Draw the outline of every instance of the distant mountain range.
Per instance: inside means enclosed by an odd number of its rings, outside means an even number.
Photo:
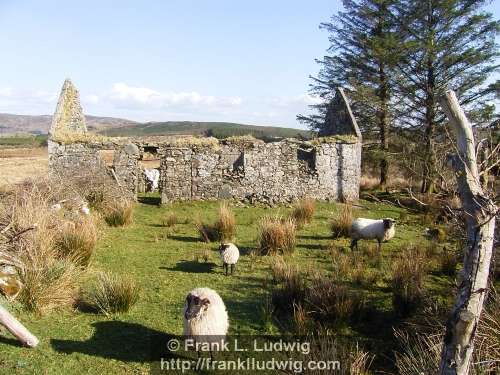
[[[262,139],[278,137],[289,137],[310,138],[310,132],[305,130],[267,126],[246,125],[237,123],[214,122],[173,121],[140,123],[129,120],[109,117],[86,116],[88,130],[109,136],[143,136],[183,134],[202,135],[223,138],[230,136],[245,135],[249,134]],[[28,115],[0,114],[0,135],[27,134],[47,134],[51,123],[52,116],[47,115],[32,116]]]
[[[52,116],[50,115],[21,115],[0,113],[0,135],[21,133],[40,134],[47,134],[51,124]],[[106,128],[110,128],[140,124],[130,120],[108,117],[86,116],[86,121],[88,129],[92,131],[98,131]]]

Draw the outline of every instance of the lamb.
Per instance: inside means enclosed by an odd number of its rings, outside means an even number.
[[[223,265],[226,276],[228,275],[228,267],[230,264],[231,270],[231,276],[236,269],[236,264],[239,258],[239,249],[232,243],[222,243],[219,248],[220,256],[223,262]]]
[[[376,219],[359,218],[354,220],[351,226],[350,236],[351,238],[351,251],[355,247],[358,249],[357,241],[361,239],[377,239],[380,252],[381,248],[381,243],[388,241],[394,237],[395,233],[395,220],[388,218],[380,219],[376,220]]]
[[[204,351],[208,345],[210,353],[218,347],[224,339],[227,333],[229,325],[228,316],[224,302],[217,292],[209,288],[197,288],[188,293],[186,298],[184,308],[184,331],[183,333],[186,338],[194,340],[198,353],[201,347]]]

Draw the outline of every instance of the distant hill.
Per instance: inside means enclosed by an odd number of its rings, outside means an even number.
[[[52,120],[52,115],[20,115],[0,113],[0,136],[3,134],[28,133],[33,134],[47,134]],[[138,123],[130,120],[108,117],[90,116],[86,116],[86,121],[88,129],[92,131],[96,131],[112,127],[128,126],[138,124]]]
[[[297,137],[310,138],[310,132],[305,130],[267,126],[246,125],[237,123],[217,122],[202,122],[180,121],[169,121],[167,122],[150,122],[141,124],[103,129],[98,133],[110,136],[141,136],[186,134],[210,136],[218,138],[225,138],[231,136],[246,135],[250,134],[257,138],[266,139],[277,137],[281,138],[286,137]]]
[[[237,123],[219,122],[202,122],[180,121],[155,122],[141,123],[119,118],[91,116],[87,115],[86,119],[88,130],[109,136],[141,136],[186,134],[212,136],[218,138],[225,138],[231,136],[246,135],[250,134],[257,138],[265,139],[289,137],[297,137],[310,138],[310,132],[304,130],[267,126],[246,125]],[[30,116],[0,113],[0,135],[26,134],[41,135],[47,134],[53,117],[49,115]]]

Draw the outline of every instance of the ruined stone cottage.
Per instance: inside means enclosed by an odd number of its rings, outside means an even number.
[[[162,203],[183,200],[233,199],[242,201],[274,203],[291,201],[306,196],[318,199],[349,201],[358,200],[361,158],[361,135],[344,93],[340,90],[326,120],[330,122],[331,132],[326,136],[310,141],[300,141],[296,139],[285,139],[267,143],[250,137],[233,137],[223,140],[211,138],[176,137],[126,138],[106,138],[88,133],[79,100],[78,92],[70,80],[65,80],[49,134],[49,175],[53,177],[77,173],[81,171],[98,169],[109,174],[114,182],[136,195],[144,184],[144,167],[142,162],[146,155],[154,155],[159,161],[160,182],[159,187]],[[106,161],[102,156],[107,150],[113,154],[112,161]]]

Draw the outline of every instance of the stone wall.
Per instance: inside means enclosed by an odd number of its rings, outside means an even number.
[[[232,199],[273,203],[291,201],[306,196],[320,199],[349,201],[358,199],[359,191],[361,144],[357,139],[349,140],[332,138],[327,141],[305,142],[289,139],[277,142],[266,143],[258,141],[241,144],[224,141],[215,146],[183,146],[167,145],[160,147],[161,160],[160,173],[160,189],[162,193],[162,203],[179,200]]]

